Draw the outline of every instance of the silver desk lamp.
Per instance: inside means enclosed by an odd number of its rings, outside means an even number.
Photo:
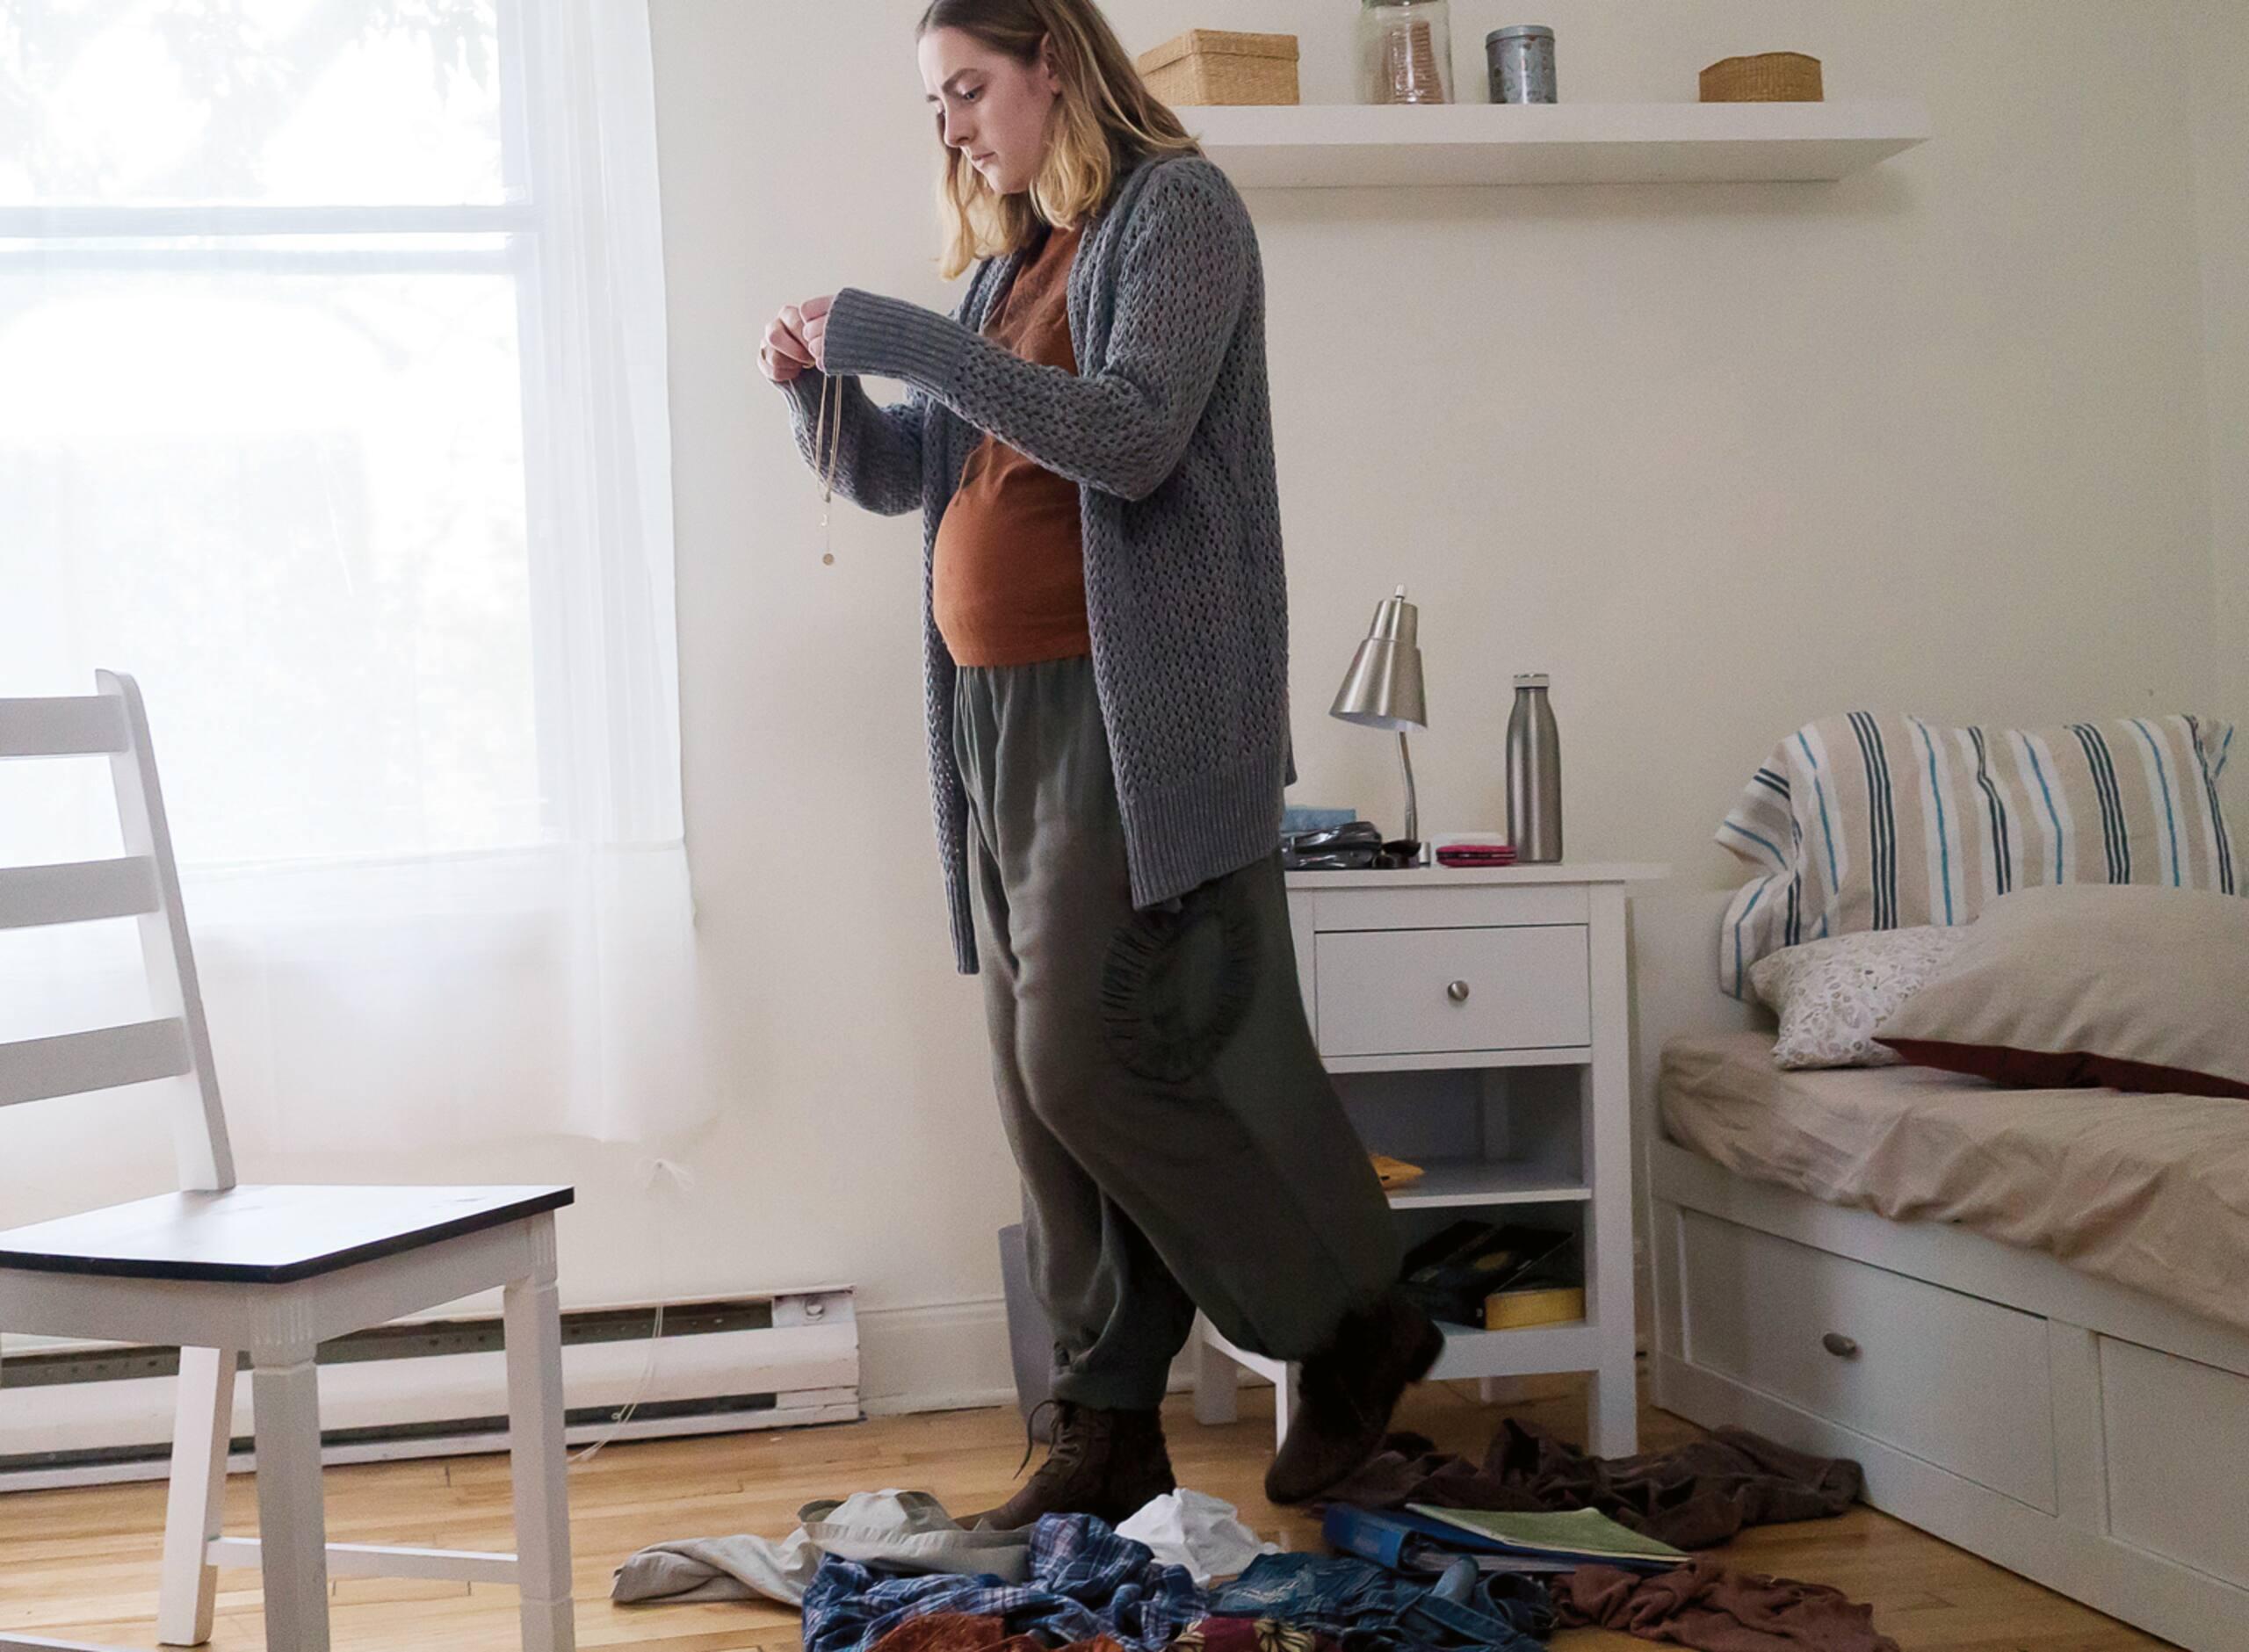
[[[1383,600],[1377,609],[1367,637],[1360,645],[1330,711],[1333,717],[1361,725],[1397,731],[1406,797],[1404,839],[1419,844],[1418,810],[1407,730],[1426,728],[1423,670],[1417,642],[1417,609],[1406,600],[1406,588],[1400,585],[1392,597]]]

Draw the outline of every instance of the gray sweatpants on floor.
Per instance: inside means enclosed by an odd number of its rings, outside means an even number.
[[[959,670],[956,695],[956,756],[970,797],[970,881],[997,1092],[1022,1179],[1031,1278],[1056,1329],[1056,1397],[1099,1407],[1137,1409],[1158,1405],[1198,1306],[1239,1346],[1278,1359],[1299,1359],[1325,1343],[1348,1309],[1365,1304],[1395,1280],[1400,1255],[1388,1204],[1317,1052],[1304,1014],[1277,852],[1146,913],[1133,910],[1112,769],[1089,657]]]

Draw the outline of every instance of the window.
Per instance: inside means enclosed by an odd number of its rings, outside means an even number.
[[[604,1136],[648,1123],[601,1016],[584,996],[618,992],[611,935],[688,937],[679,787],[662,296],[647,13],[622,0],[33,0],[0,11],[0,696],[88,692],[96,666],[132,672],[146,694],[199,946],[301,963],[310,922],[331,990],[361,962],[419,956],[452,1001],[398,1004],[381,1036],[412,1042],[489,983],[488,1028],[597,1041],[564,1123]],[[56,840],[110,812],[105,772],[58,779],[15,764],[0,772],[0,863],[63,857]]]
[[[493,1],[169,2],[131,6],[35,4],[0,28],[6,131],[0,160],[0,573],[11,689],[82,691],[88,657],[132,660],[155,703],[183,860],[188,864],[479,849],[542,840],[567,830],[541,778],[525,421],[543,224],[529,188],[520,85],[502,70],[521,50]]]

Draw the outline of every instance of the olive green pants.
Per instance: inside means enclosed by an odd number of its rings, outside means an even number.
[[[1146,913],[1133,910],[1110,755],[1089,657],[959,670],[956,694],[956,756],[969,795],[972,897],[997,1093],[1021,1177],[1030,1276],[1056,1331],[1056,1397],[1089,1405],[1137,1410],[1159,1404],[1197,1307],[1236,1345],[1275,1358],[1300,1359],[1323,1344],[1348,1309],[1365,1304],[1395,1280],[1400,1257],[1388,1204],[1315,1048],[1303,1009],[1277,852]]]

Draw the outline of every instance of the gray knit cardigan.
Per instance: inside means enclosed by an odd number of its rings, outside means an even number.
[[[1135,906],[1151,907],[1276,851],[1285,785],[1296,780],[1289,728],[1286,599],[1265,349],[1262,259],[1244,203],[1219,168],[1197,155],[1144,160],[1122,174],[1104,208],[1087,225],[1068,278],[1067,315],[1079,373],[1028,362],[980,335],[987,316],[1016,271],[1017,254],[979,263],[953,317],[851,287],[836,293],[824,345],[828,372],[844,377],[836,490],[871,512],[923,512],[924,659],[929,769],[958,970],[978,970],[964,859],[967,807],[952,743],[956,667],[930,612],[930,571],[938,526],[971,451],[986,431],[1079,486],[1093,670],[1111,754]],[[785,388],[800,452],[818,468],[813,445],[823,375],[807,370]],[[857,381],[859,373],[899,379],[910,391],[903,403],[878,408]]]

